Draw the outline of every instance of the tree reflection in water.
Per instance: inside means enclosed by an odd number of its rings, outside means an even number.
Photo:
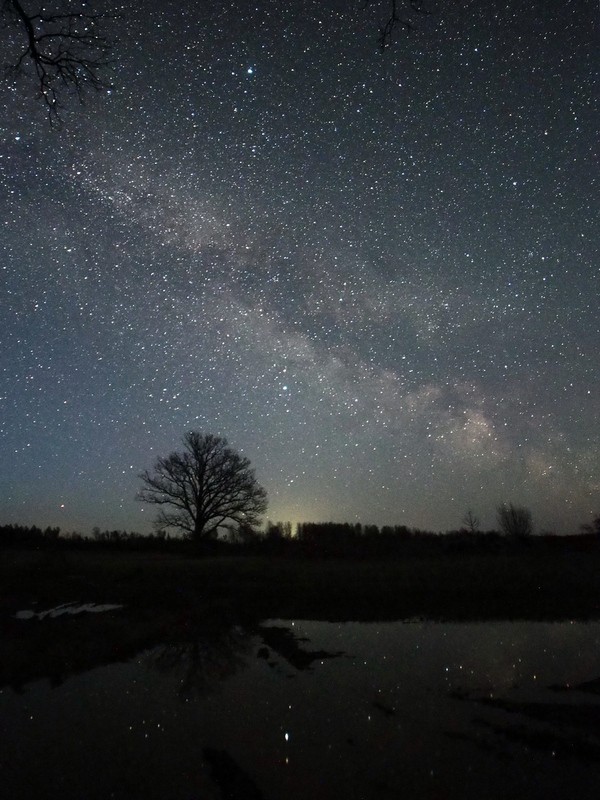
[[[195,692],[204,693],[210,685],[232,676],[246,665],[252,648],[252,638],[250,633],[238,626],[219,629],[215,628],[200,630],[189,640],[164,643],[154,648],[148,655],[148,664],[163,674],[174,674],[178,682],[178,693],[180,697],[187,698]]]
[[[237,626],[201,628],[185,640],[167,642],[156,647],[148,654],[148,663],[162,673],[175,673],[178,679],[180,697],[189,697],[194,691],[205,692],[208,686],[228,678],[247,665],[257,646],[256,656],[274,666],[273,655],[277,656],[297,671],[310,670],[315,662],[338,657],[345,654],[341,651],[309,650],[301,645],[310,643],[306,637],[297,637],[291,628],[272,624],[262,624],[245,627]],[[261,646],[257,640],[263,641]]]
[[[17,683],[19,664],[23,664],[21,696],[8,689],[0,691],[1,768],[3,795],[14,799],[36,797],[69,800],[204,798],[285,798],[393,797],[503,800],[508,796],[542,800],[561,797],[595,800],[600,779],[599,624],[497,623],[331,623],[274,620],[236,625],[184,611],[176,613],[126,613],[22,620],[12,619],[3,634],[0,688]],[[36,679],[54,676],[64,681],[55,688]]]

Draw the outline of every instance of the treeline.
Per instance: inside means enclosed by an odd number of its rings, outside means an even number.
[[[34,526],[30,527],[17,525],[4,525],[0,527],[0,544],[7,546],[37,546],[43,544],[47,545],[56,542],[60,537],[61,532],[59,527],[54,528],[50,527],[43,529]]]
[[[36,526],[24,526],[12,525],[0,525],[0,547],[22,547],[38,549],[115,549],[138,550],[171,550],[184,548],[188,543],[177,537],[171,537],[163,531],[148,535],[120,530],[106,530],[94,529],[91,537],[75,532],[62,532],[59,527],[42,529]]]
[[[62,533],[60,528],[41,528],[16,525],[0,525],[0,547],[19,547],[43,550],[90,550],[167,552],[194,555],[271,555],[308,558],[378,558],[441,555],[451,553],[486,552],[505,552],[523,548],[541,550],[587,550],[600,547],[600,530],[589,526],[577,535],[562,536],[553,534],[530,536],[525,538],[511,537],[497,531],[476,532],[463,529],[441,533],[435,533],[401,526],[382,526],[327,522],[322,523],[308,522],[298,524],[295,533],[290,522],[268,523],[265,531],[239,530],[219,538],[208,538],[202,542],[195,542],[161,531],[146,535],[128,531],[94,529],[91,537],[76,533]]]
[[[524,538],[509,536],[496,530],[484,531],[470,531],[463,529],[437,533],[404,526],[383,526],[328,522],[322,523],[298,523],[295,535],[291,537],[289,523],[268,524],[265,544],[281,551],[297,552],[307,557],[339,557],[343,558],[425,556],[438,554],[466,552],[502,552],[522,548],[585,550],[596,547],[600,548],[600,536],[597,531],[586,530],[576,535],[543,534]]]

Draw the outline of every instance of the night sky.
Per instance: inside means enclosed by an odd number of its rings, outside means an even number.
[[[61,130],[51,129],[31,83],[4,78],[0,86],[0,523],[52,525],[89,534],[93,526],[150,532],[155,509],[135,500],[139,473],[176,448],[190,428],[221,435],[250,459],[269,496],[268,519],[399,524],[435,530],[457,528],[469,507],[490,528],[499,502],[530,507],[537,531],[571,532],[600,512],[600,342],[598,234],[598,3],[594,0],[480,0],[428,3],[431,12],[381,54],[376,37],[388,4],[347,0],[163,1],[125,4],[114,55],[113,92],[66,103]]]

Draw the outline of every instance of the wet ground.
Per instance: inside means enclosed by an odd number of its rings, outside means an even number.
[[[256,800],[354,798],[596,798],[600,779],[600,623],[330,623],[275,620],[248,627],[231,626],[189,631],[132,654],[115,642],[105,643],[102,665],[65,669],[59,681],[44,677],[43,663],[37,666],[36,679],[20,685],[6,678],[0,692],[0,782],[10,798],[200,798]],[[16,621],[55,638],[85,621],[83,611],[79,616],[37,617]],[[87,615],[95,623],[103,614]]]

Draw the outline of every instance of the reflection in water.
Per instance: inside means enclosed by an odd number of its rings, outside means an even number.
[[[600,656],[600,624],[500,623],[435,624],[431,623],[343,624],[274,621],[248,628],[183,628],[178,635],[152,645],[129,660],[79,672],[54,689],[39,681],[28,685],[21,696],[6,687],[0,692],[0,780],[10,798],[168,798],[236,798],[274,800],[302,798],[483,798],[595,798],[600,780]]]
[[[600,694],[600,677],[590,681],[586,681],[575,686],[571,687],[569,685],[550,687],[558,691],[564,691],[573,688],[583,692],[587,692],[593,694]]]
[[[297,637],[291,628],[273,625],[262,625],[257,628],[257,632],[266,646],[259,649],[258,656],[266,659],[269,663],[269,648],[279,655],[291,666],[298,670],[310,670],[314,662],[337,657],[343,655],[342,651],[330,653],[322,649],[314,651],[303,649],[302,644],[310,641],[307,637]]]
[[[203,747],[203,756],[209,765],[211,777],[215,783],[219,787],[224,798],[228,800],[264,800],[263,795],[253,781],[247,774],[225,750],[218,750],[208,747]]]
[[[571,698],[565,703],[553,703],[546,700],[538,702],[526,702],[496,698],[480,698],[473,701],[489,708],[498,709],[508,713],[494,722],[476,715],[474,719],[476,723],[487,728],[490,733],[504,737],[508,740],[545,752],[551,752],[554,758],[579,757],[587,761],[600,762],[600,706],[596,703],[579,702]],[[492,746],[492,739],[487,742]]]
[[[170,675],[175,681],[179,696],[187,697],[195,691],[203,694],[211,685],[223,681],[245,666],[251,645],[251,640],[248,634],[239,627],[235,626],[224,630],[216,629],[200,638],[193,638],[189,641],[182,641],[159,645],[148,653],[147,663],[162,673]]]
[[[303,649],[303,644],[309,641],[306,637],[297,637],[291,628],[273,625],[260,625],[250,629],[244,629],[239,626],[224,628],[215,627],[190,634],[189,640],[166,643],[153,648],[147,655],[147,663],[162,673],[169,674],[175,679],[179,694],[184,697],[194,692],[203,693],[248,665],[249,658],[255,649],[257,638],[262,644],[256,654],[259,659],[263,659],[272,667],[278,666],[274,656],[278,656],[297,671],[310,670],[314,662],[337,657],[343,652],[330,653],[322,649],[315,651]]]

